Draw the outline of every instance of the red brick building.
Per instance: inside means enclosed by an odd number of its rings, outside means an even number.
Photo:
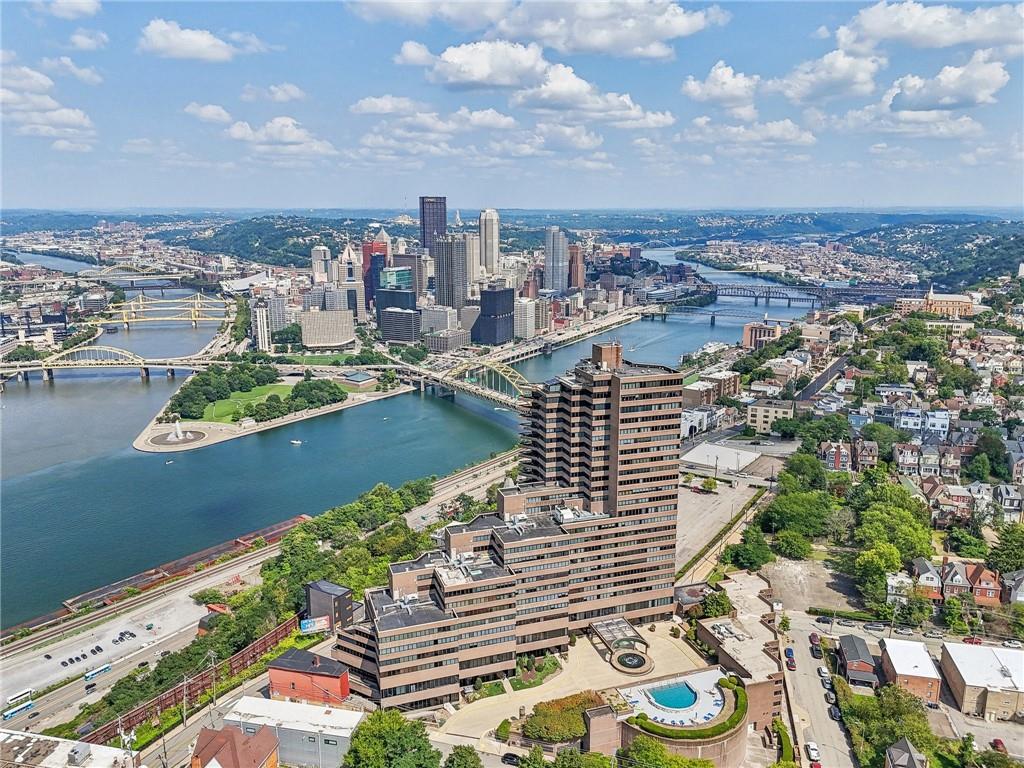
[[[278,740],[271,728],[262,725],[254,734],[245,734],[237,727],[226,725],[220,731],[204,728],[200,731],[190,761],[190,768],[204,768],[208,766],[220,768],[278,768]]]
[[[271,698],[308,703],[338,704],[346,699],[350,693],[348,667],[333,659],[317,655],[304,650],[291,649],[267,664],[270,681],[269,686]]]

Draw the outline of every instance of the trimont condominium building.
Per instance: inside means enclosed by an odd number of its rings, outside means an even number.
[[[350,667],[350,687],[382,705],[413,709],[457,701],[462,687],[515,672],[516,656],[566,649],[571,633],[584,633],[595,619],[617,616],[638,624],[671,615],[679,481],[683,375],[668,367],[625,362],[619,343],[594,345],[592,356],[567,373],[537,386],[524,398],[523,454],[518,485],[509,479],[499,491],[497,513],[446,526],[438,535],[439,547],[415,560],[390,565],[388,587],[365,592],[365,620],[340,631],[332,655]]]

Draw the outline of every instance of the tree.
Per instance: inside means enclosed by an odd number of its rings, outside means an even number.
[[[664,744],[648,736],[639,735],[628,746],[619,750],[618,754],[624,765],[642,768],[714,768],[714,763],[710,760],[687,758],[669,753]]]
[[[945,599],[942,610],[942,618],[948,629],[955,634],[967,634],[969,630],[964,614],[964,605],[962,599],[957,596],[951,596]]]
[[[902,563],[899,552],[894,545],[883,541],[863,552],[856,558],[854,565],[855,580],[866,602],[873,607],[885,605],[887,586],[886,578],[887,574],[898,571]]]
[[[986,453],[978,453],[968,464],[963,473],[966,479],[979,482],[987,482],[992,472],[990,459]]]
[[[898,551],[902,561],[906,562],[920,556],[928,556],[933,552],[930,529],[920,523],[912,512],[895,504],[875,503],[860,514],[860,526],[856,529],[855,538],[863,547],[868,548],[882,542],[892,543]]]
[[[740,544],[730,544],[724,548],[721,558],[722,563],[732,564],[747,570],[756,570],[766,563],[772,561],[774,557],[761,530],[753,526],[749,526],[744,530]]]
[[[864,426],[860,431],[860,435],[864,440],[877,442],[878,446],[878,454],[880,459],[886,461],[892,461],[892,450],[894,444],[909,439],[907,435],[884,424],[873,422]]]
[[[898,606],[896,610],[896,615],[901,623],[915,626],[919,626],[933,615],[932,604],[928,598],[916,589],[912,589],[906,597],[906,603]]]
[[[553,762],[554,768],[583,768],[583,762],[582,757],[578,750],[574,749],[566,749],[559,752]]]
[[[1024,525],[1017,523],[1006,526],[1000,531],[997,544],[992,548],[987,561],[990,567],[1004,573],[1010,572],[1024,568]]]
[[[587,752],[582,755],[582,764],[583,768],[613,768],[612,758],[598,752]]]
[[[962,557],[984,559],[988,554],[988,546],[984,539],[973,535],[965,529],[957,527],[949,530],[947,534],[947,547]]]
[[[703,490],[710,492],[714,492],[717,488],[718,483],[714,478],[708,477],[703,480],[701,486]]]
[[[439,768],[441,753],[430,745],[423,722],[406,720],[398,710],[378,710],[370,713],[359,725],[352,734],[349,750],[346,754],[343,763],[344,768]],[[544,768],[543,762],[533,768]]]
[[[543,750],[539,745],[534,745],[527,755],[519,761],[519,768],[547,768]]]
[[[788,459],[785,465],[785,471],[799,481],[801,490],[825,490],[827,486],[827,479],[825,470],[821,462],[812,453],[797,452]],[[815,453],[818,448],[815,444]]]
[[[827,516],[824,525],[824,534],[835,544],[845,544],[849,539],[855,524],[855,519],[853,511],[845,506],[834,508]]]
[[[444,768],[482,768],[482,762],[476,750],[469,746],[463,745],[455,745],[443,763]]]
[[[702,609],[704,617],[715,617],[726,616],[732,611],[733,606],[726,592],[714,590],[708,593],[704,598],[702,602]]]
[[[787,613],[783,612],[780,618],[779,623],[779,630],[784,633],[789,631],[791,626],[791,621]]]
[[[990,462],[992,475],[1004,480],[1010,479],[1010,475],[1006,447],[999,432],[993,429],[987,428],[981,430],[976,445],[977,454],[986,454]]]
[[[784,530],[777,534],[774,540],[774,548],[777,553],[789,559],[798,560],[806,559],[811,555],[812,549],[811,542],[801,534],[792,530]]]
[[[826,491],[781,492],[768,506],[759,518],[761,530],[775,532],[790,530],[808,537],[821,536],[825,530],[825,522],[836,505],[834,500]]]

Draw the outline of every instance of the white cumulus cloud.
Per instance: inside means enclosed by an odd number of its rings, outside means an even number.
[[[71,76],[88,85],[97,85],[103,82],[102,76],[92,67],[78,67],[70,57],[62,56],[58,58],[43,58],[40,64],[44,70],[55,74]]]
[[[677,139],[692,142],[771,146],[776,145],[790,145],[805,146],[814,144],[817,138],[809,131],[802,128],[789,119],[767,122],[759,122],[743,125],[732,125],[714,124],[709,116],[701,116],[693,120],[690,125]]]
[[[412,41],[405,42],[395,59],[395,63],[426,67],[427,78],[433,82],[455,87],[469,88],[476,87],[514,87],[538,81],[550,65],[544,58],[541,46],[534,44],[525,45],[502,40],[473,42],[449,47],[435,56],[422,44]]]
[[[240,98],[244,101],[254,101],[263,99],[279,103],[285,103],[305,99],[308,95],[298,86],[289,82],[285,82],[275,85],[271,85],[266,88],[262,88],[249,84],[245,85]]]
[[[104,31],[79,28],[69,37],[69,45],[76,50],[87,51],[92,51],[101,49],[105,47],[109,41],[108,35]]]
[[[378,97],[365,97],[354,103],[349,107],[349,111],[355,114],[371,114],[375,115],[396,114],[406,114],[418,111],[422,108],[421,104],[407,97],[394,96],[389,93]]]
[[[337,155],[337,151],[330,142],[316,137],[292,117],[279,116],[254,129],[245,121],[236,122],[225,130],[225,134],[230,138],[250,144],[255,152],[268,155],[301,156],[307,157]]]
[[[792,102],[797,103],[843,96],[859,96],[870,95],[875,89],[875,75],[888,63],[884,57],[870,55],[858,56],[837,48],[818,59],[802,62],[785,77],[768,81],[765,86],[769,90],[779,92]]]
[[[536,127],[539,133],[544,139],[547,146],[585,151],[595,149],[603,143],[603,138],[600,134],[590,131],[583,125],[568,125],[540,122]]]
[[[682,86],[681,90],[683,94],[697,101],[714,103],[728,109],[734,117],[744,120],[756,120],[757,112],[754,106],[754,98],[760,82],[760,76],[737,72],[720,59],[711,69],[706,79],[701,81],[689,76]]]
[[[99,12],[101,8],[100,0],[36,0],[33,5],[44,13],[63,20],[72,20],[78,18],[92,16]]]
[[[935,77],[925,79],[912,74],[899,78],[894,85],[898,90],[892,101],[892,109],[920,111],[961,109],[996,102],[995,94],[1007,84],[1010,78],[1002,62],[992,60],[991,50],[977,51],[963,67],[945,66]]]
[[[90,143],[79,141],[74,141],[66,139],[58,139],[51,143],[51,148],[57,151],[84,153],[93,151],[93,147]]]
[[[163,58],[185,59],[216,63],[231,61],[237,55],[244,53],[256,53],[268,50],[268,46],[253,35],[241,32],[233,32],[227,35],[228,40],[224,40],[208,30],[183,28],[177,21],[154,18],[142,30],[137,47],[139,51],[156,55]]]
[[[232,119],[231,116],[225,108],[219,105],[213,104],[203,104],[193,101],[188,104],[183,110],[185,113],[195,117],[201,121],[213,123],[230,123]]]

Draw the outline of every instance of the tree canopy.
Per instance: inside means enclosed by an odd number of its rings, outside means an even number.
[[[352,733],[350,745],[343,762],[343,768],[439,768],[441,753],[430,745],[423,722],[406,719],[398,710],[388,709],[370,712]]]

